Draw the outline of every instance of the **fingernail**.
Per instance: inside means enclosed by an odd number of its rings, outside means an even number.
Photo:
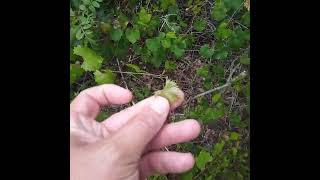
[[[169,109],[169,104],[168,100],[160,96],[155,96],[154,100],[151,105],[151,108],[159,114],[168,113]]]

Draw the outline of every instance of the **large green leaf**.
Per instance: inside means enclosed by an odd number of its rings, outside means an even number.
[[[75,55],[81,56],[83,59],[84,60],[81,66],[85,71],[94,71],[100,69],[101,65],[103,61],[103,58],[95,53],[94,51],[87,47],[84,47],[78,46],[73,49]]]
[[[149,50],[153,52],[157,52],[159,49],[161,45],[160,40],[161,39],[155,38],[153,39],[147,39],[146,41],[146,45]]]
[[[140,31],[137,29],[129,29],[129,27],[126,31],[126,36],[130,43],[131,42],[133,44],[138,40],[140,39]]]
[[[208,152],[204,150],[202,150],[199,154],[197,158],[196,159],[196,165],[200,170],[204,170],[206,164],[212,161],[213,159],[209,152]]]
[[[116,77],[114,73],[110,70],[107,70],[104,72],[103,73],[98,70],[94,72],[95,80],[98,84],[110,84],[114,83],[115,77]]]
[[[148,14],[146,10],[142,7],[140,10],[139,14],[138,15],[138,24],[143,25],[147,25],[147,23],[149,23],[151,19],[151,14]]]

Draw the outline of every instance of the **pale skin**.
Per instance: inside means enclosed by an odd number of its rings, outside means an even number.
[[[168,101],[164,98],[159,96],[152,96],[132,106],[113,115],[106,120],[100,123],[95,120],[102,106],[126,104],[132,100],[132,93],[128,90],[115,85],[107,84],[109,85],[102,85],[87,89],[81,92],[70,104],[70,180],[136,180],[145,179],[154,174],[181,173],[189,170],[193,167],[195,160],[191,153],[172,152],[162,151],[160,149],[167,146],[192,140],[196,138],[200,132],[200,126],[198,122],[194,120],[186,120],[168,124],[167,119],[170,110],[173,110],[181,104],[183,99],[170,105]],[[182,90],[179,94],[184,97]]]

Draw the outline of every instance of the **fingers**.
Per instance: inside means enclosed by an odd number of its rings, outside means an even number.
[[[119,146],[119,149],[122,149],[126,153],[140,156],[146,147],[147,145],[158,132],[163,125],[166,120],[167,116],[169,112],[169,102],[165,98],[158,96],[152,98],[149,100],[153,102],[149,106],[145,106],[134,118],[129,120],[121,129],[112,136],[113,142]]]
[[[107,84],[98,86],[90,88],[89,88],[83,91],[74,99],[70,105],[70,111],[80,113],[85,116],[89,118],[95,118],[99,112],[101,106],[115,104],[124,104],[130,102],[132,98],[132,93],[128,90],[116,85],[110,84]]]
[[[173,123],[165,125],[151,142],[150,142],[148,146],[148,150],[153,150],[163,148],[163,147],[188,141],[195,139],[199,134],[201,129],[199,123],[195,120],[186,120],[175,123]]]
[[[162,174],[173,173],[181,173],[190,170],[193,166],[195,161],[193,156],[189,153],[167,152],[153,152],[144,156],[141,161],[140,166],[140,173],[141,171],[140,179],[143,179],[156,173]]]
[[[102,122],[104,125],[108,127],[108,129],[113,130],[111,131],[116,131],[129,121],[131,119],[137,115],[138,114],[143,113],[143,109],[147,106],[150,106],[153,102],[153,100],[155,96],[152,96],[148,98],[143,100],[131,107],[114,114],[106,120]],[[170,110],[174,110],[174,109],[182,104],[184,96],[183,91],[179,92],[179,96],[182,97],[180,100],[172,104],[171,105]]]

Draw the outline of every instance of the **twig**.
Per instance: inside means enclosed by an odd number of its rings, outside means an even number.
[[[235,15],[241,8],[244,3],[244,0],[240,5],[237,10],[235,10],[231,17],[230,16],[228,23],[227,21],[227,26],[230,22],[232,18],[233,20],[233,18]]]
[[[164,78],[166,77],[162,75],[158,75],[149,73],[139,73],[131,72],[127,72],[121,71],[123,72],[117,71],[111,71],[115,73],[130,74],[144,75],[151,76],[157,78],[163,79]]]
[[[247,72],[245,71],[244,71],[241,73],[236,77],[232,79],[229,82],[225,82],[227,83],[223,85],[207,91],[199,94],[191,98],[187,101],[186,101],[185,105],[186,104],[192,100],[193,100],[199,97],[212,93],[216,91],[218,91],[223,89],[229,86],[234,82],[246,76],[247,76]]]
[[[118,66],[119,71],[121,75],[121,77],[126,87],[127,90],[128,88],[128,87],[123,75],[123,74],[121,70],[120,64],[118,58],[116,58],[116,59]]]
[[[126,87],[127,90],[128,88],[128,87],[122,72],[118,58],[116,58],[116,59],[118,66],[119,71],[121,75],[122,80],[124,83]],[[136,102],[132,101],[132,105],[136,104],[134,103]]]

